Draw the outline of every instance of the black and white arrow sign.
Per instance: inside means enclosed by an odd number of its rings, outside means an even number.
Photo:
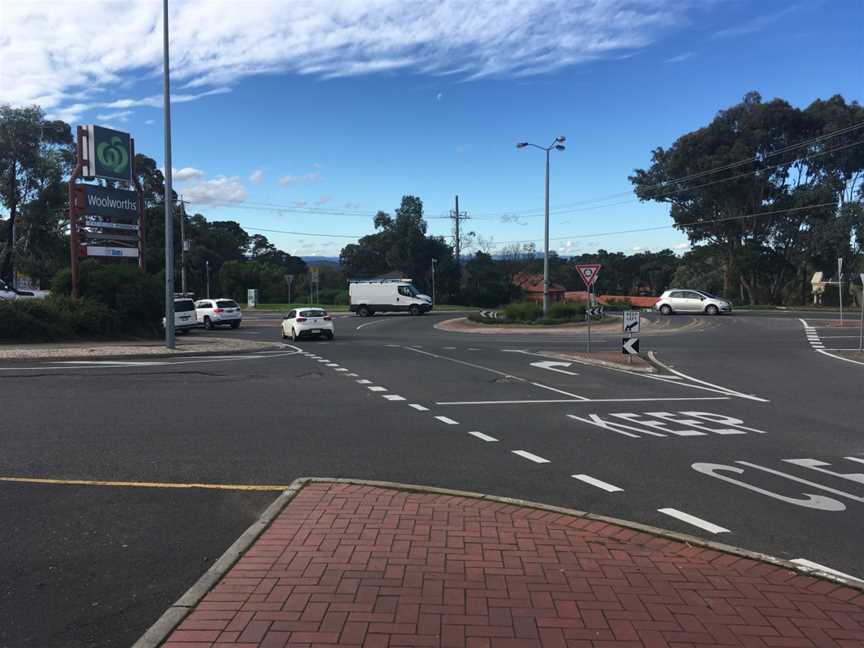
[[[629,355],[639,355],[639,338],[633,337],[629,338],[622,338],[622,353]]]

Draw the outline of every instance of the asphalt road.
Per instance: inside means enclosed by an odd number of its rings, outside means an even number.
[[[0,477],[151,483],[141,487],[0,482],[0,620],[0,647],[119,646],[131,644],[271,502],[276,493],[240,491],[229,485],[285,485],[300,476],[350,477],[426,484],[535,500],[651,524],[790,559],[804,559],[864,578],[859,536],[864,525],[864,429],[860,412],[864,366],[830,350],[856,347],[857,329],[838,329],[831,315],[753,312],[718,318],[673,316],[642,336],[642,345],[673,371],[654,377],[575,364],[543,368],[544,353],[585,350],[586,336],[466,334],[438,331],[432,325],[454,315],[338,317],[334,342],[310,341],[264,354],[163,361],[21,364],[0,366],[3,424],[0,428]],[[278,340],[278,320],[252,313],[239,330],[191,333]],[[620,333],[594,334],[591,346],[599,351],[620,349]],[[225,490],[166,488],[185,483],[228,484]]]

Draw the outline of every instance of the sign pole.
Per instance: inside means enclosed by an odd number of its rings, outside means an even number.
[[[861,314],[859,330],[859,351],[864,351],[864,273],[861,273],[860,277],[862,282],[862,291],[860,296],[861,306]]]
[[[76,179],[80,177],[83,166],[83,136],[86,130],[78,125],[76,148],[77,157],[76,166],[71,175],[68,184],[69,215],[70,233],[70,267],[72,287],[72,297],[77,299],[79,295],[78,258],[79,253],[78,220],[78,198],[76,186]]]
[[[837,261],[838,275],[837,273],[838,295],[839,299],[840,319],[840,324],[841,330],[843,327],[844,318],[843,309],[842,276],[842,258],[838,258]]]
[[[593,307],[593,284],[589,285],[588,298],[588,307],[586,313],[588,319],[587,344],[587,353],[591,353],[591,310]]]
[[[173,250],[173,203],[171,142],[169,47],[168,0],[163,0],[163,99],[164,121],[164,147],[165,151],[164,162],[165,191],[163,203],[164,207],[165,233],[165,346],[169,349],[176,348],[174,312],[174,273]]]

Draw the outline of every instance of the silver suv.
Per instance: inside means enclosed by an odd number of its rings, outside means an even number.
[[[654,309],[665,315],[676,313],[704,313],[710,315],[717,315],[721,313],[728,313],[732,311],[732,306],[730,302],[722,298],[714,296],[706,292],[686,289],[671,289],[664,292],[655,304]]]

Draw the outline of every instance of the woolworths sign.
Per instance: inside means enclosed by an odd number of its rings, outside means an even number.
[[[80,214],[106,216],[123,220],[137,220],[138,214],[137,194],[133,191],[110,189],[92,185],[80,185],[81,195],[78,206]]]
[[[94,177],[131,182],[132,178],[132,151],[130,134],[94,125],[87,125],[86,130],[86,140],[83,144],[84,162],[82,173],[84,177]]]

